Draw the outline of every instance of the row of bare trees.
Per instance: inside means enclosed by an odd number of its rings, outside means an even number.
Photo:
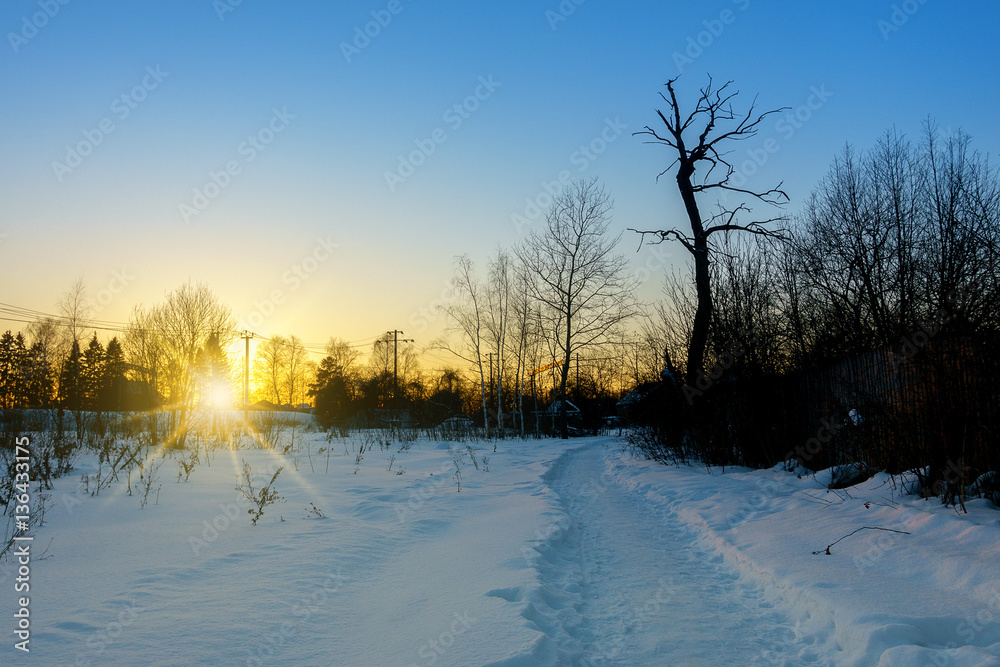
[[[555,197],[542,229],[533,230],[512,252],[499,248],[489,262],[484,276],[480,278],[470,257],[457,257],[453,282],[455,296],[445,307],[450,329],[434,346],[446,350],[465,363],[478,382],[484,423],[494,422],[502,430],[507,423],[523,432],[527,429],[524,403],[528,386],[542,369],[558,368],[559,431],[562,437],[568,437],[567,400],[571,362],[588,351],[605,348],[621,337],[628,321],[638,313],[635,278],[628,273],[626,259],[615,251],[622,235],[611,234],[612,199],[596,179],[573,182]],[[505,387],[516,394],[513,402],[504,401]],[[513,405],[512,420],[504,414],[504,405]]]
[[[845,146],[800,213],[785,221],[782,240],[724,234],[711,248],[712,315],[703,372],[731,350],[741,350],[734,364],[745,373],[763,374],[820,367],[838,359],[876,349],[896,349],[943,317],[952,335],[991,335],[1000,331],[1000,180],[984,156],[972,150],[970,136],[960,132],[943,136],[930,121],[916,144],[894,131],[886,132],[868,152]],[[663,299],[645,329],[651,341],[658,337],[673,359],[685,359],[698,308],[698,293],[690,273],[680,270],[666,276]],[[676,362],[677,376],[696,382],[682,362]]]
[[[943,132],[929,119],[916,141],[890,129],[868,151],[846,146],[798,214],[789,216],[779,208],[785,199],[779,187],[755,190],[733,186],[735,170],[729,156],[734,142],[752,138],[769,112],[734,112],[729,85],[703,87],[695,104],[686,113],[670,81],[659,118],[663,125],[641,132],[670,149],[678,187],[690,227],[641,232],[646,239],[679,241],[692,254],[692,268],[667,275],[664,298],[643,328],[648,341],[662,346],[669,373],[654,393],[660,429],[650,451],[688,453],[720,463],[772,465],[790,455],[814,467],[859,461],[872,469],[901,470],[929,466],[928,486],[972,486],[976,475],[1000,466],[991,435],[1000,427],[993,360],[1000,335],[1000,175],[964,132]],[[837,434],[817,444],[815,436],[823,419]],[[765,207],[766,215],[753,215],[750,203]],[[718,212],[707,216],[702,211],[715,203]]]

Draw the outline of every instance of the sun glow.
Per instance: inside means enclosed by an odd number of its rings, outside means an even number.
[[[231,387],[219,384],[211,387],[208,393],[208,407],[213,410],[231,410],[236,408],[233,391]]]

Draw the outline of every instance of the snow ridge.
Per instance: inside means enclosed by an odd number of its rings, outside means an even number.
[[[961,516],[939,504],[902,497],[884,474],[842,493],[830,492],[814,477],[776,469],[756,471],[728,467],[725,473],[685,467],[667,467],[609,452],[605,465],[615,481],[665,517],[684,526],[691,541],[712,553],[740,578],[766,592],[765,599],[798,620],[796,628],[797,641],[810,645],[831,664],[887,667],[925,665],[996,667],[1000,662],[1000,586],[995,575],[1000,569],[1000,523],[992,509]],[[868,530],[833,547],[833,556],[812,553],[864,524],[908,531],[909,536]]]

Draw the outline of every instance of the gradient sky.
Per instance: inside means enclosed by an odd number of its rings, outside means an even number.
[[[780,147],[748,182],[765,188],[784,180],[794,214],[846,141],[865,149],[892,125],[914,138],[928,115],[944,128],[965,129],[982,152],[996,153],[1000,6],[992,0],[946,3],[942,0],[809,2],[718,0],[712,2],[506,1],[502,2],[186,0],[162,1],[5,0],[0,10],[0,301],[50,313],[73,280],[83,275],[103,320],[125,322],[134,304],[152,305],[186,280],[206,282],[256,333],[296,334],[312,345],[333,336],[363,341],[395,327],[424,345],[440,331],[442,321],[420,314],[443,294],[454,256],[466,252],[481,265],[498,245],[510,248],[525,233],[511,221],[562,172],[599,177],[615,199],[614,227],[665,228],[682,222],[673,179],[655,180],[670,156],[631,133],[654,121],[662,83],[680,73],[681,98],[689,103],[708,73],[741,89],[740,110],[757,94],[762,109],[813,104],[804,123],[766,121],[758,137],[736,148],[741,159],[771,138]],[[665,263],[685,260],[677,246],[636,251],[637,237],[628,233],[621,247],[647,279],[641,296],[656,298]],[[433,135],[443,140],[403,182],[388,186],[386,174]],[[616,139],[592,160],[577,151],[603,134]],[[478,93],[465,117],[448,111]],[[87,154],[69,171],[54,163],[70,166],[80,143]],[[195,191],[207,188],[212,200],[196,202]],[[180,207],[208,204],[194,216]],[[374,37],[354,40],[367,27]],[[226,187],[212,188],[212,173]]]

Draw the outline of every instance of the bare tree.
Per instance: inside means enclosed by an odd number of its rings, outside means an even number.
[[[130,376],[151,389],[151,393],[148,397],[152,406],[160,405],[162,369],[165,356],[163,352],[162,339],[154,325],[151,314],[140,306],[135,306],[131,315],[122,342],[129,364]]]
[[[468,256],[463,255],[456,258],[454,284],[455,298],[443,308],[450,324],[446,334],[432,343],[431,347],[449,352],[470,365],[474,372],[478,373],[483,412],[484,426],[488,436],[489,428],[486,383],[483,360],[486,344],[484,337],[485,320],[487,316],[487,300],[482,285],[476,277],[474,264]],[[458,344],[449,341],[449,336],[458,334]]]
[[[125,346],[130,354],[140,354],[141,363],[151,363],[150,369],[155,375],[157,384],[172,408],[172,446],[183,448],[189,427],[189,413],[196,397],[197,360],[214,334],[220,349],[226,349],[236,338],[236,321],[229,307],[221,303],[216,296],[206,285],[186,283],[167,295],[166,302],[147,311],[140,307],[135,309],[125,337]]]
[[[676,157],[658,178],[677,166],[676,180],[691,231],[681,229],[634,231],[659,238],[655,241],[675,240],[681,243],[694,258],[697,307],[691,331],[686,370],[689,384],[704,373],[704,358],[712,319],[711,236],[721,232],[743,232],[784,239],[783,231],[768,226],[785,218],[779,217],[743,222],[741,217],[753,213],[746,200],[777,206],[787,202],[788,198],[779,185],[765,192],[736,186],[731,180],[737,171],[728,158],[729,144],[755,137],[761,122],[768,116],[786,108],[757,113],[755,99],[745,114],[736,114],[731,101],[740,93],[729,89],[731,81],[714,90],[711,77],[690,113],[683,113],[674,86],[676,78],[666,82],[667,94],[660,94],[667,105],[666,111],[656,110],[664,128],[659,130],[649,126],[636,134],[652,137],[650,142],[667,146]],[[746,199],[734,207],[719,206],[719,213],[707,218],[703,217],[698,198],[705,192],[733,193]]]
[[[68,339],[65,348],[69,348],[73,342],[80,342],[89,323],[92,310],[87,294],[87,288],[83,278],[79,276],[63,295],[58,304],[59,312],[67,329]]]
[[[532,300],[531,275],[519,262],[515,267],[515,273],[512,283],[510,302],[510,331],[511,347],[515,360],[515,389],[517,393],[517,412],[521,436],[525,435],[524,405],[525,385],[533,369],[537,367],[538,351],[541,338],[541,332],[536,305]]]
[[[870,151],[859,152],[848,145],[838,156],[799,217],[783,280],[789,320],[796,326],[795,345],[800,358],[812,357],[813,363],[895,345],[934,318],[939,308],[950,312],[956,296],[961,294],[961,318],[950,318],[951,329],[960,324],[969,332],[987,330],[996,323],[1000,246],[1000,180],[986,158],[972,150],[969,136],[960,132],[943,138],[930,120],[926,123],[921,143],[915,146],[894,130],[887,131]]]
[[[287,404],[293,406],[305,400],[314,367],[302,342],[296,335],[286,336],[274,336],[265,340],[256,347],[254,365],[254,378],[259,396],[280,406]]]
[[[502,432],[504,427],[503,414],[503,381],[505,376],[507,352],[507,342],[510,325],[510,317],[512,274],[510,257],[504,250],[498,250],[495,256],[490,262],[485,292],[487,305],[486,318],[486,333],[490,350],[497,358],[495,379],[492,384],[496,394],[496,409],[498,429]],[[491,360],[491,375],[493,368]]]
[[[923,221],[916,246],[921,249],[918,274],[926,292],[922,299],[932,309],[948,303],[950,297],[960,296],[963,324],[969,331],[1000,330],[1000,192],[1000,174],[987,156],[972,148],[972,138],[961,130],[942,136],[936,124],[929,118],[925,123],[923,140],[915,155],[924,186],[918,190],[919,206]],[[931,316],[924,306],[923,318]]]
[[[659,370],[666,370],[679,380],[686,375],[686,363],[685,352],[689,346],[689,338],[697,308],[697,300],[689,269],[685,275],[677,269],[664,276],[662,287],[663,298],[654,305],[652,311],[642,325],[641,357],[646,358],[650,349],[656,349],[654,362]],[[635,382],[640,384],[640,351],[636,351],[634,364]],[[652,375],[657,378],[658,372]]]
[[[568,438],[566,390],[570,363],[573,355],[586,347],[604,342],[617,327],[637,312],[633,293],[638,284],[627,273],[627,263],[623,256],[612,254],[622,235],[608,237],[612,204],[610,197],[595,179],[574,183],[557,196],[547,215],[544,232],[532,231],[524,243],[516,249],[516,254],[534,279],[531,283],[534,299],[540,303],[544,329],[561,364],[560,390],[561,408],[559,417],[561,437]]]
[[[281,406],[284,382],[283,376],[286,364],[285,359],[288,348],[286,344],[286,339],[282,336],[273,336],[257,344],[254,355],[253,370],[254,383],[257,389],[257,396],[262,400],[266,400]]]
[[[326,346],[326,355],[333,360],[332,366],[337,370],[337,374],[345,378],[345,380],[356,380],[359,373],[358,363],[361,356],[360,351],[354,347],[352,347],[348,341],[335,337],[331,337]]]
[[[311,361],[301,339],[294,335],[290,335],[287,342],[286,369],[286,389],[287,403],[293,407],[303,402],[307,394],[309,384],[315,373],[315,363]]]
[[[852,353],[890,344],[915,326],[915,238],[920,217],[916,215],[917,195],[922,186],[910,158],[911,148],[898,134],[887,133],[872,152],[860,156],[849,146],[836,158],[830,171],[814,192],[803,213],[796,240],[797,264],[811,289],[814,303],[822,307],[820,323],[833,350],[840,353]]]
[[[713,363],[710,368],[743,377],[756,377],[781,372],[787,365],[789,348],[787,326],[785,321],[783,295],[780,290],[780,253],[774,252],[768,239],[743,235],[725,235],[719,248],[718,259],[712,266],[715,295],[713,313],[714,321],[709,348]]]

